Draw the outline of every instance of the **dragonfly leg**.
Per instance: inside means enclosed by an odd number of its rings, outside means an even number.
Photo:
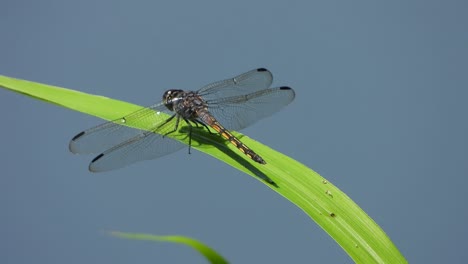
[[[164,123],[157,127],[159,128],[171,121],[173,118],[177,116],[176,121],[176,125],[175,123],[174,129],[164,134],[163,137],[165,137],[165,136],[174,132],[177,131],[179,125],[180,117],[181,116],[174,114],[176,115],[174,115],[167,119]]]
[[[208,126],[206,124],[199,120],[192,120],[192,122],[194,122],[196,124],[197,128],[199,124],[203,126],[210,134],[214,134],[216,133],[212,133]]]
[[[198,128],[198,125],[193,121],[188,119],[184,119],[185,123],[186,122],[189,127],[189,135],[188,133],[189,139],[189,145],[188,154],[191,154],[191,150],[192,134],[192,130],[193,126],[190,122],[190,121],[194,122],[197,126]]]
[[[189,125],[189,148],[188,153],[191,154],[191,149],[192,133],[192,127],[193,126]]]

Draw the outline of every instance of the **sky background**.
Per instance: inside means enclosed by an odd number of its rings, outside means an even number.
[[[159,101],[164,91],[173,88],[193,90],[211,82],[227,78],[258,67],[266,67],[274,73],[274,86],[288,85],[296,90],[296,100],[280,112],[241,132],[303,163],[316,171],[347,194],[377,222],[411,263],[464,263],[468,257],[466,246],[468,215],[467,205],[468,155],[468,21],[466,1],[177,1],[5,0],[0,7],[0,74],[106,96],[147,106]],[[103,229],[164,235],[180,234],[198,239],[212,247],[233,263],[352,263],[346,253],[301,210],[260,182],[205,154],[195,151],[189,157],[185,151],[104,174],[92,174],[86,169],[93,156],[72,155],[68,150],[68,141],[78,132],[102,122],[98,119],[1,89],[0,94],[1,129],[0,146],[0,263],[207,263],[196,251],[182,245],[125,240],[103,235]]]

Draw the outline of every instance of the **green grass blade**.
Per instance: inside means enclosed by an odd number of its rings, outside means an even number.
[[[249,160],[234,147],[227,143],[218,136],[207,133],[197,133],[193,138],[192,146],[201,151],[229,164],[234,167],[260,180],[272,179],[278,186],[266,185],[300,208],[330,235],[348,254],[356,263],[408,263],[384,232],[367,214],[344,193],[317,173],[298,162],[270,148],[239,133],[233,133],[266,160],[268,164],[264,165],[258,164]],[[68,108],[108,120],[117,119],[140,108],[140,106],[100,96],[92,95],[57,87],[6,77],[0,75],[0,86],[16,92]],[[183,133],[174,133],[177,140],[187,143],[187,136]],[[134,123],[132,126],[145,129],[147,124]]]
[[[128,239],[149,241],[162,242],[169,242],[173,243],[182,244],[192,247],[205,257],[210,263],[217,264],[227,264],[228,262],[220,255],[215,251],[206,245],[192,238],[181,236],[159,236],[146,234],[136,233],[128,233],[113,231],[109,233],[114,236],[123,238]]]
[[[64,107],[108,120],[114,120],[130,112],[138,110],[140,106],[117,100],[108,98],[103,96],[93,95],[77,91],[49,85],[17,79],[0,75],[0,86],[6,89],[37,99]]]

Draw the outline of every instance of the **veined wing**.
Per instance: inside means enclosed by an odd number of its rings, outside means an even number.
[[[293,101],[295,97],[295,93],[293,89],[286,86],[281,87],[258,90],[247,94],[228,97],[215,99],[207,102],[209,111],[224,127],[230,130],[239,130],[251,125],[252,124],[261,119],[271,115],[279,110]]]
[[[258,68],[239,75],[233,78],[228,79],[212,83],[203,87],[196,92],[203,97],[207,101],[215,100],[220,98],[237,96],[242,95],[249,94],[261,90],[268,88],[271,86],[273,78],[271,72],[264,68]]]
[[[105,151],[93,159],[89,166],[89,170],[93,172],[100,172],[118,169],[139,161],[153,159],[170,154],[184,148],[185,145],[175,140],[168,137],[164,137],[161,135],[146,131]],[[163,127],[172,127],[174,122],[170,122]]]
[[[144,134],[147,130],[152,131],[170,117],[163,113],[170,113],[163,104],[156,104],[147,108],[143,108],[119,119],[105,123],[81,132],[74,137],[69,144],[69,148],[72,153],[86,154],[95,153],[100,153],[122,142],[126,141],[139,135]],[[146,127],[146,130],[140,130],[133,127]]]

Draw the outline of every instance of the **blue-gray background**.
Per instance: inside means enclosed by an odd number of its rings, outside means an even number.
[[[130,1],[8,0],[2,2],[0,10],[0,74],[74,89],[146,105],[159,100],[164,90],[171,88],[194,89],[257,67],[267,67],[275,75],[274,85],[289,85],[296,90],[297,99],[282,111],[242,132],[292,157],[317,171],[348,194],[382,227],[407,259],[414,263],[462,263],[467,260],[466,239],[468,235],[467,196],[468,31],[467,7],[465,1],[205,1]],[[206,263],[193,249],[178,245],[124,240],[103,235],[102,230],[116,230],[157,234],[179,234],[194,237],[213,247],[233,263],[348,263],[352,261],[338,245],[299,209],[256,180],[198,151],[189,156],[186,151],[105,174],[91,174],[86,169],[93,156],[76,156],[67,151],[68,140],[77,132],[102,122],[98,119],[0,89],[1,137],[0,216],[0,263],[167,263]]]

